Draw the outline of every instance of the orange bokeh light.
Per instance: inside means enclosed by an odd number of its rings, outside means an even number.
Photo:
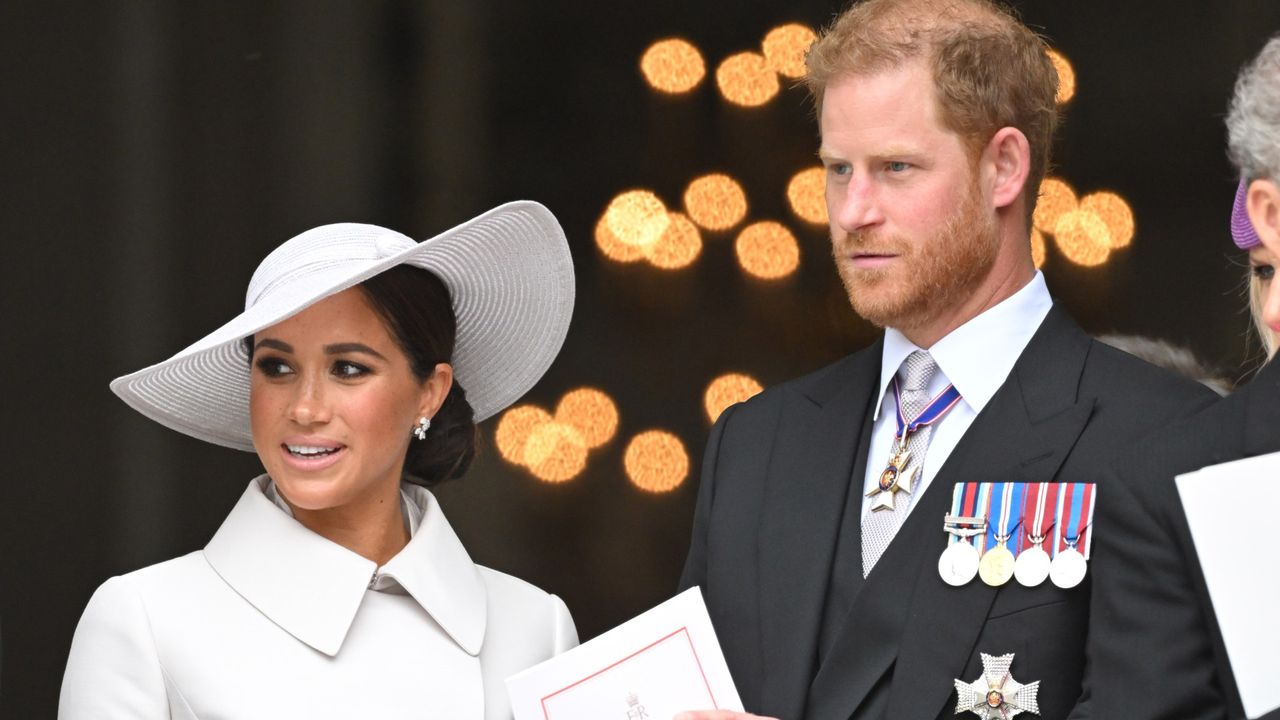
[[[1063,214],[1055,227],[1054,236],[1059,250],[1064,257],[1075,264],[1087,267],[1098,266],[1105,262],[1109,256],[1111,244],[1110,233],[1105,223],[1093,212],[1082,210],[1075,210]]]
[[[800,171],[792,177],[787,186],[787,198],[792,211],[803,220],[810,223],[824,225],[828,224],[828,215],[825,200],[825,169],[821,166]]]
[[[545,409],[532,405],[520,405],[511,408],[502,415],[495,432],[495,443],[502,457],[509,462],[521,466],[525,465],[525,448],[529,438],[535,428],[552,421],[552,416]]]
[[[765,104],[777,94],[780,88],[777,75],[769,66],[765,56],[752,52],[742,52],[726,58],[716,70],[716,81],[722,95],[729,102],[746,107],[755,107]]]
[[[740,266],[748,273],[760,279],[773,280],[788,276],[796,270],[799,260],[799,248],[796,239],[788,229],[779,223],[771,221],[761,221],[748,226],[739,233],[735,243],[735,251]]]
[[[745,217],[748,207],[746,196],[740,184],[728,175],[716,173],[699,177],[690,182],[684,193],[683,199],[689,218],[700,226],[709,230],[727,230],[738,224]]]
[[[599,447],[611,440],[617,431],[619,415],[615,402],[604,392],[595,388],[583,387],[566,393],[557,404],[554,418],[556,422],[562,423],[577,429],[586,447],[592,449]]]
[[[759,382],[750,376],[742,373],[729,373],[715,378],[708,386],[704,394],[704,407],[710,421],[714,423],[725,409],[736,403],[741,402],[761,392],[763,388]]]
[[[1038,230],[1034,228],[1031,231],[1030,239],[1032,258],[1036,268],[1042,268],[1047,257],[1047,250],[1045,236]]]
[[[682,269],[693,263],[701,253],[702,245],[701,235],[696,225],[686,216],[680,213],[669,213],[670,221],[666,230],[655,244],[642,249],[645,259],[655,267],[666,270]]]
[[[1058,104],[1064,104],[1072,99],[1076,91],[1076,78],[1074,69],[1066,57],[1056,50],[1049,49],[1047,53],[1058,76],[1059,85],[1055,100]]]
[[[1033,215],[1033,226],[1045,233],[1053,233],[1060,217],[1066,213],[1078,208],[1078,200],[1074,190],[1066,181],[1053,177],[1047,177],[1040,183],[1039,196]]]
[[[805,56],[810,46],[817,38],[813,30],[803,24],[793,23],[777,27],[768,32],[762,42],[762,49],[769,67],[777,73],[789,78],[796,79],[803,77],[806,73]]]
[[[587,445],[580,431],[574,426],[553,420],[534,427],[525,443],[524,464],[536,478],[551,483],[559,483],[567,481],[579,475],[586,467],[588,451]]]
[[[609,229],[607,218],[603,214],[595,226],[594,235],[597,246],[606,257],[619,263],[629,263],[644,258],[644,251],[641,247],[624,243]]]
[[[689,456],[679,438],[668,432],[657,430],[641,432],[631,440],[624,453],[624,468],[629,479],[635,486],[647,492],[662,493],[672,491],[686,479],[689,469]]]
[[[706,75],[706,68],[703,56],[694,45],[680,38],[668,38],[654,43],[647,48],[640,59],[640,69],[647,83],[654,89],[665,93],[676,94],[688,92],[698,86]]]
[[[608,229],[616,239],[622,243],[642,248],[655,243],[666,229],[669,222],[668,212],[664,204],[653,192],[646,190],[630,190],[620,194],[613,199],[606,210],[604,218]]]
[[[1110,247],[1114,249],[1128,246],[1132,240],[1135,230],[1135,222],[1133,213],[1127,202],[1116,193],[1103,191],[1089,194],[1080,200],[1080,210],[1092,212],[1100,218],[1109,230]]]

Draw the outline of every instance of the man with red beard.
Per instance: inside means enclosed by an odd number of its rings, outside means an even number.
[[[1035,712],[1044,720],[1088,716],[1085,647],[1091,596],[1086,563],[1048,563],[1015,572],[1014,550],[1054,546],[1053,554],[1070,558],[1088,527],[1088,502],[1107,503],[1106,488],[1065,483],[1095,483],[1104,464],[1138,438],[1212,401],[1209,391],[1092,340],[1054,303],[1030,256],[1030,221],[1056,126],[1056,76],[1043,41],[1006,11],[985,0],[866,0],[843,13],[809,51],[807,82],[818,108],[834,260],[856,313],[886,330],[882,340],[822,370],[770,389],[722,413],[708,442],[683,587],[700,585],[746,709],[782,718],[948,718],[965,711],[986,719]],[[1063,510],[1025,512],[1031,487],[1074,493]],[[729,718],[737,715],[712,711],[687,718]]]

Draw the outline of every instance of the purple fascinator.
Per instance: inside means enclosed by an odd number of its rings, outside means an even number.
[[[1246,202],[1248,183],[1242,179],[1237,190],[1231,214],[1230,226],[1231,234],[1235,244],[1241,249],[1248,250],[1261,244],[1261,240],[1252,225],[1247,213]]]

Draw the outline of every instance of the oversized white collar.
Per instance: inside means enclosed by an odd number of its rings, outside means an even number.
[[[421,523],[405,548],[379,569],[375,563],[311,531],[274,505],[264,492],[271,480],[265,474],[253,480],[203,552],[216,573],[250,604],[291,635],[327,656],[337,655],[375,574],[392,576],[465,652],[477,657],[484,641],[487,607],[485,587],[477,569],[444,516],[434,496],[424,488],[407,484],[401,489],[421,512]]]

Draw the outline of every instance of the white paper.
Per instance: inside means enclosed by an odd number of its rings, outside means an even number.
[[[1280,605],[1280,562],[1275,559],[1275,516],[1280,507],[1280,452],[1213,466],[1175,478],[1246,715],[1252,719],[1280,706]]]
[[[604,717],[622,720],[666,720],[679,712],[690,710],[721,709],[743,711],[743,707],[725,661],[699,589],[694,587],[576,648],[506,679],[515,720],[597,720]]]

